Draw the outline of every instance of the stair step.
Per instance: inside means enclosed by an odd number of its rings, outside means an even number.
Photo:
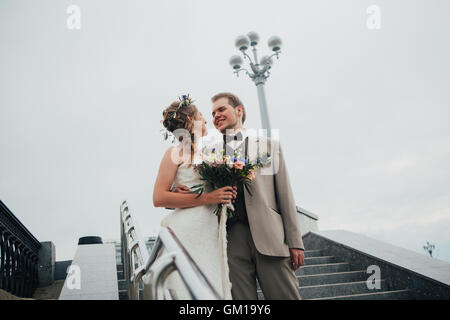
[[[126,290],[119,290],[119,300],[129,300],[128,293],[128,291]],[[143,300],[143,290],[141,289],[140,288],[139,293],[140,299],[138,300]]]
[[[344,296],[359,294],[379,292],[388,290],[386,280],[379,280],[375,282],[379,282],[381,289],[368,289],[366,281],[351,282],[345,283],[340,283],[320,285],[308,286],[300,287],[299,291],[300,295],[303,299],[311,299],[327,297]]]
[[[127,290],[119,290],[119,300],[129,300],[128,298],[128,294]]]
[[[314,257],[324,256],[323,255],[323,250],[305,250],[304,253],[305,258]]]
[[[388,292],[388,286],[386,280],[382,279],[380,282],[381,289],[369,289],[365,281],[321,285],[299,287],[299,293],[303,300],[313,300],[325,298],[343,297],[347,297],[355,295],[378,292]],[[264,296],[261,289],[259,287],[257,292],[259,300],[264,300]]]
[[[333,256],[323,256],[319,257],[308,257],[304,259],[304,264],[302,265],[310,265],[327,264],[336,262],[336,258]]]
[[[118,287],[119,291],[121,290],[125,290],[127,289],[126,282],[124,279],[122,280],[118,280]]]
[[[121,290],[126,290],[127,288],[127,284],[125,279],[122,279],[118,280],[118,289]],[[143,289],[143,282],[139,282],[139,288],[142,289]]]
[[[120,280],[124,279],[124,272],[122,271],[117,271],[117,276],[118,280]]]
[[[307,275],[320,274],[332,273],[346,271],[350,271],[350,268],[349,263],[345,262],[340,262],[338,263],[321,264],[315,265],[304,265],[300,267],[300,268],[296,270],[296,275],[299,276]]]
[[[337,283],[352,282],[367,280],[368,274],[363,270],[359,271],[352,271],[332,273],[328,273],[308,275],[298,276],[297,277],[300,287],[307,286],[320,285]]]
[[[117,265],[116,263],[116,270],[119,271],[123,271],[123,264],[122,263],[118,263]]]
[[[350,271],[331,273],[315,274],[309,275],[297,276],[297,280],[299,281],[299,287],[313,286],[318,285],[323,285],[339,283],[354,282],[365,281],[368,276],[365,270],[359,271]],[[257,289],[260,290],[261,288],[257,279]]]
[[[410,299],[410,292],[407,288],[402,290],[398,290],[378,292],[352,295],[338,296],[322,298],[312,299],[313,300],[406,300]]]

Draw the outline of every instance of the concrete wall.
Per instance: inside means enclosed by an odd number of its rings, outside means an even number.
[[[39,251],[38,274],[39,280],[38,287],[42,287],[51,285],[55,279],[55,246],[50,240],[45,242],[41,242],[41,247]]]
[[[67,275],[67,270],[70,265],[71,265],[72,261],[73,260],[67,260],[65,261],[57,261],[55,264],[55,281],[58,280],[65,280],[65,279]]]
[[[59,298],[61,300],[119,300],[115,245],[111,243],[102,244],[78,245],[74,258],[67,274],[63,288]]]
[[[304,237],[308,232],[313,231],[318,231],[318,216],[304,209],[297,206],[297,211],[299,214],[299,220],[301,233]]]

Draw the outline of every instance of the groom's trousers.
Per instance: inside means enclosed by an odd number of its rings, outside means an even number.
[[[297,300],[301,299],[298,288],[298,281],[294,271],[291,266],[291,262],[290,257],[276,257],[263,255],[257,251],[248,225],[239,222],[230,227],[227,233],[228,242],[227,247],[228,260],[230,272],[230,279],[232,286],[232,296],[234,300],[258,300],[256,278],[257,278],[263,293],[266,300]]]

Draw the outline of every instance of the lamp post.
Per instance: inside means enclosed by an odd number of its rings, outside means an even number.
[[[264,86],[267,79],[270,75],[270,70],[273,63],[272,57],[276,56],[278,60],[281,50],[282,40],[277,36],[272,36],[268,41],[268,46],[274,53],[269,56],[263,56],[259,61],[256,47],[259,42],[259,35],[255,32],[250,32],[246,35],[238,36],[235,41],[235,45],[238,50],[240,50],[244,58],[249,60],[251,71],[249,71],[242,67],[244,61],[240,55],[234,55],[230,58],[229,62],[233,69],[237,77],[240,71],[245,71],[246,73],[255,84],[257,88],[258,98],[260,106],[261,117],[263,129],[267,129],[267,133],[270,138],[271,131],[269,116],[268,112]],[[247,54],[248,47],[252,47],[253,59]]]
[[[435,245],[434,244],[430,244],[427,240],[426,245],[427,246],[423,246],[423,249],[431,256],[429,257],[433,257],[432,255],[435,248]]]

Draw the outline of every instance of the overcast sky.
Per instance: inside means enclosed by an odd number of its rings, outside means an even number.
[[[243,74],[237,79],[228,64],[229,56],[238,53],[234,46],[235,37],[253,30],[261,35],[260,56],[269,53],[266,43],[270,36],[279,34],[284,43],[280,59],[275,62],[265,89],[272,126],[279,130],[297,205],[319,215],[319,228],[349,230],[425,254],[422,247],[427,240],[436,245],[436,258],[450,261],[450,69],[449,18],[450,4],[447,0],[433,1],[297,0],[259,1],[127,1],[95,0],[47,1],[0,0],[0,198],[40,241],[55,242],[57,260],[73,259],[79,236],[99,235],[106,239],[119,237],[119,206],[126,199],[145,236],[156,234],[161,220],[168,212],[152,207],[152,191],[160,160],[169,143],[160,134],[162,110],[182,94],[190,93],[203,113],[210,121],[211,96],[220,91],[232,91],[242,99],[247,110],[246,128],[259,128],[261,123],[255,85]],[[77,5],[81,10],[81,29],[67,29],[67,7]],[[381,11],[381,29],[372,30],[367,27],[369,5],[377,5]],[[215,130],[209,120],[210,133]]]

